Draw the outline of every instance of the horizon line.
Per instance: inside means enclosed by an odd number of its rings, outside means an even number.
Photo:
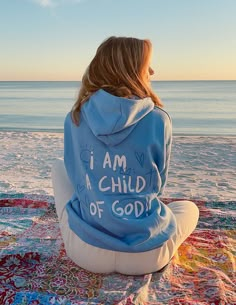
[[[236,79],[189,79],[179,79],[177,80],[173,79],[171,80],[151,80],[151,82],[174,82],[180,82],[197,81],[195,82],[202,81],[236,81]],[[0,82],[80,82],[83,80],[0,80]]]

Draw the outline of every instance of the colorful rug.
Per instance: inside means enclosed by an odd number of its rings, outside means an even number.
[[[236,265],[235,261],[236,249],[236,202],[196,202],[200,209],[200,219],[197,229],[181,246],[175,256],[165,269],[159,272],[142,276],[126,276],[115,273],[107,275],[93,274],[75,265],[66,255],[60,233],[52,197],[36,195],[18,194],[14,195],[0,194],[0,304],[27,305],[51,305],[93,305],[97,304],[106,305],[161,305],[165,304],[200,305],[231,305],[236,304],[236,284],[235,277]]]

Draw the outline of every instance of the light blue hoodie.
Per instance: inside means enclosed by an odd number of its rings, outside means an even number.
[[[68,176],[73,185],[75,192],[67,206],[69,226],[83,241],[97,247],[122,252],[144,252],[159,247],[176,232],[176,220],[171,210],[158,198],[162,192],[166,183],[171,145],[171,122],[167,113],[154,105],[151,98],[137,99],[130,99],[114,96],[101,89],[91,96],[89,100],[82,107],[79,126],[73,124],[70,113],[66,116],[64,130],[64,161]]]

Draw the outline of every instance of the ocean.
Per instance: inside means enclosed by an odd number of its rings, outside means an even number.
[[[164,104],[164,109],[169,113],[172,118],[174,135],[218,135],[229,136],[236,135],[236,81],[153,81],[152,86],[154,90],[159,96]],[[26,131],[63,132],[63,124],[66,113],[70,111],[77,97],[81,82],[71,81],[0,81],[0,131]]]

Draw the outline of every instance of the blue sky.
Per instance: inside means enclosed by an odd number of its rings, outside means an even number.
[[[80,80],[85,69],[94,55],[97,47],[104,39],[111,35],[122,36],[133,36],[139,38],[148,38],[152,41],[154,49],[152,66],[156,73],[153,79],[168,80],[214,79],[236,79],[236,0],[0,0],[0,80]]]

